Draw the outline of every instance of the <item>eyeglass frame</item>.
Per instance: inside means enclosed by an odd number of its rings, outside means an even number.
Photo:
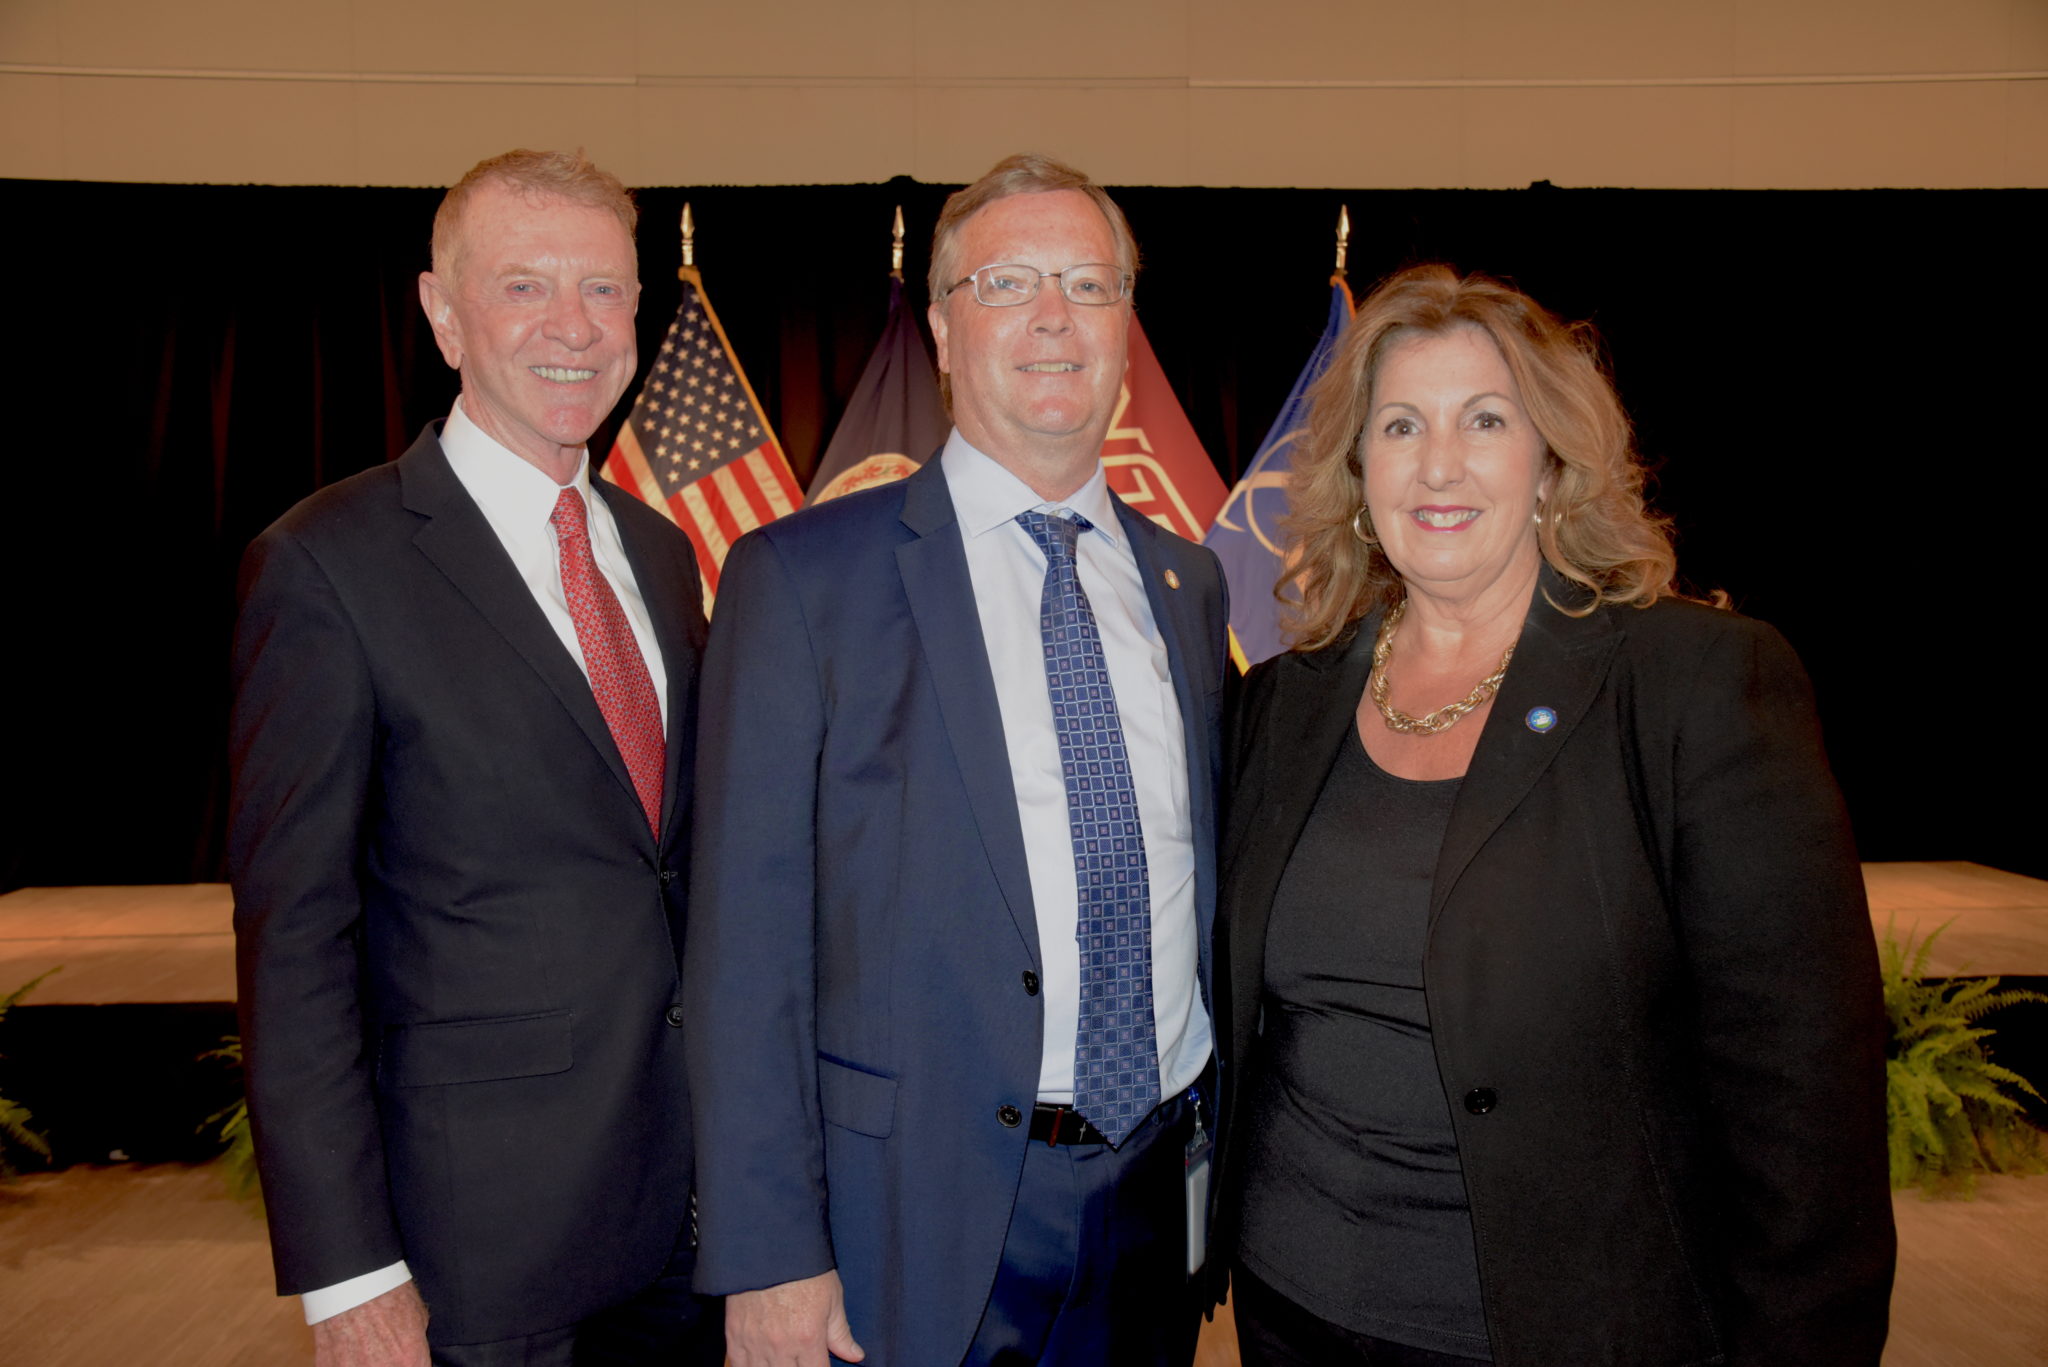
[[[1134,273],[1110,262],[1089,262],[1077,263],[1059,272],[1042,271],[1023,262],[995,262],[976,268],[965,276],[949,285],[940,297],[948,298],[963,285],[976,283],[976,277],[982,272],[1004,267],[1010,267],[1035,275],[1031,293],[1005,303],[991,303],[981,298],[978,286],[973,294],[976,304],[985,307],[1017,307],[1034,301],[1042,289],[1043,280],[1050,277],[1059,280],[1059,292],[1067,303],[1082,307],[1110,307],[1131,297],[1135,279]],[[1072,271],[1088,267],[1105,267],[1116,272],[1120,288],[1117,298],[1096,302],[1075,299],[1067,293],[1065,276]]]

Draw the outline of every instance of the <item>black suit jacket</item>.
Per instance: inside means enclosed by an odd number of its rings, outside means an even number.
[[[687,1223],[691,1156],[679,999],[697,672],[704,630],[695,560],[686,538],[650,509],[596,482],[616,521],[667,669],[667,764],[659,839],[651,830],[589,687],[428,430],[400,460],[339,482],[299,504],[253,542],[244,564],[236,645],[231,842],[242,1028],[251,1112],[281,1294],[318,1288],[406,1258],[428,1303],[435,1342],[483,1342],[566,1325],[653,1282]]]
[[[1873,1364],[1883,1345],[1894,1249],[1884,1138],[1885,1025],[1859,867],[1801,666],[1777,632],[1750,619],[1668,599],[1647,610],[1605,607],[1578,619],[1555,610],[1539,591],[1452,813],[1436,872],[1424,969],[1434,1047],[1463,1165],[1493,1356],[1498,1364]],[[1380,619],[1375,614],[1344,644],[1272,660],[1251,674],[1234,736],[1218,971],[1227,1092],[1221,1235],[1234,1240],[1249,1081],[1256,1075],[1266,927],[1275,889],[1332,762],[1352,736]],[[1525,721],[1539,705],[1558,715],[1546,733]],[[1543,588],[1567,603],[1570,586],[1546,574]]]

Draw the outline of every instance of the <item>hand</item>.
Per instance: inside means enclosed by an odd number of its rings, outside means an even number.
[[[862,1362],[865,1353],[853,1338],[845,1312],[842,1284],[835,1269],[809,1278],[749,1292],[727,1295],[726,1333],[729,1367],[826,1367],[828,1353],[848,1362]]]
[[[430,1355],[426,1337],[427,1311],[412,1280],[363,1303],[313,1325],[315,1367],[430,1367]]]

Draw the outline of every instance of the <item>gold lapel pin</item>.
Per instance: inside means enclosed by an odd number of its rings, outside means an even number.
[[[1180,579],[1176,571],[1169,568],[1164,573],[1164,578],[1168,587],[1172,589],[1178,589],[1180,586]]]

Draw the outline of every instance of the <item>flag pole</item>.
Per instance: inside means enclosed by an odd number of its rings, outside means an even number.
[[[895,207],[892,234],[891,265],[891,278],[898,281],[903,280],[903,263],[905,239],[905,230],[902,210],[900,204]]]
[[[680,219],[681,263],[682,269],[686,271],[694,269],[694,223],[690,203],[686,201],[682,209]],[[689,279],[690,277],[679,273],[679,279]]]
[[[1340,213],[1336,233],[1335,268],[1330,282],[1333,286],[1340,284],[1348,284],[1347,269],[1348,243],[1351,229],[1348,214],[1348,205],[1340,205]]]

